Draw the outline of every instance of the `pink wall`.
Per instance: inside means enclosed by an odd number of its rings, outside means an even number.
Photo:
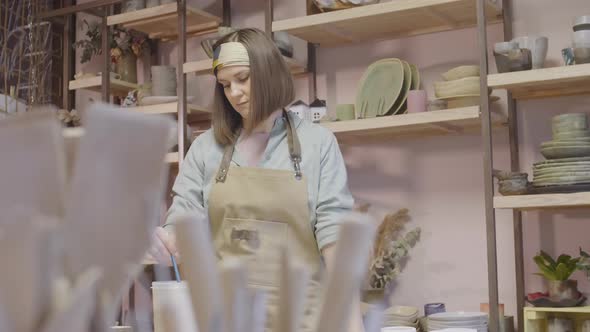
[[[479,134],[462,136],[425,138],[343,148],[349,172],[351,188],[356,198],[373,203],[376,215],[407,206],[413,218],[412,226],[422,226],[423,235],[399,281],[394,297],[394,303],[419,306],[432,301],[446,302],[448,310],[479,310],[479,302],[487,302],[487,274],[481,141]],[[318,54],[318,94],[327,99],[329,106],[353,102],[358,81],[366,67],[375,60],[386,57],[400,57],[416,64],[421,70],[424,87],[432,97],[432,83],[440,78],[439,73],[458,64],[478,62],[478,54],[475,28],[459,31],[329,49],[320,48]],[[527,292],[541,290],[541,279],[531,274],[535,272],[531,257],[541,248],[554,255],[563,252],[575,254],[579,245],[590,249],[586,220],[588,209],[574,212],[540,213],[535,212],[525,213],[524,218]],[[547,63],[551,66],[561,64],[560,50],[571,41],[571,21],[577,15],[590,14],[588,0],[555,1],[551,0],[519,0],[514,2],[514,35],[538,34],[550,37]],[[550,139],[550,116],[566,111],[588,111],[589,96],[520,102],[518,115],[520,135],[521,163],[523,170],[530,172],[530,165],[543,157],[537,152],[539,143]],[[514,256],[511,210],[497,212],[497,234],[500,293],[500,301],[505,303],[507,314],[515,314]],[[233,1],[232,18],[235,27],[251,26],[264,28],[264,1]],[[188,75],[189,95],[199,96],[199,101],[206,105],[211,102],[212,78]],[[494,131],[495,167],[507,169],[509,158],[507,131]],[[275,15],[277,19],[305,15],[305,1],[275,0]],[[197,38],[188,41],[188,61],[205,58]],[[175,45],[163,44],[159,58],[162,63],[176,63]],[[488,28],[489,46],[502,38],[501,25]],[[298,98],[308,100],[307,79],[297,79]],[[306,50],[303,43],[297,43],[295,58],[305,60]],[[575,275],[582,281],[581,286],[584,291],[590,291],[590,286],[582,275]],[[495,91],[495,95],[505,97],[504,91]]]

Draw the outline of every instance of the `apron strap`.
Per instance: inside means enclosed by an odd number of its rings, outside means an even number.
[[[302,174],[300,165],[301,159],[301,145],[298,136],[290,118],[286,110],[283,109],[283,116],[286,122],[286,126],[288,143],[290,156],[295,170],[295,175],[298,180],[302,178]],[[235,147],[235,141],[233,144],[229,144],[224,148],[224,152],[222,160],[217,173],[216,180],[218,182],[224,182],[230,166]]]

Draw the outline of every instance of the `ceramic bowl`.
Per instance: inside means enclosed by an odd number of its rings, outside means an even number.
[[[428,101],[428,103],[427,107],[428,111],[433,111],[444,110],[448,108],[446,100],[438,99],[434,99],[436,100],[432,100]]]
[[[553,134],[553,139],[556,140],[564,140],[581,138],[585,138],[590,137],[590,130],[588,130],[582,129],[584,130],[579,130],[561,131]]]
[[[590,47],[577,47],[573,49],[574,55],[574,60],[576,64],[581,64],[590,63]]]
[[[495,60],[497,69],[499,73],[513,72],[516,71],[528,70],[532,69],[532,59],[531,50],[524,48],[519,48],[511,50],[506,54],[494,53]]]
[[[518,47],[518,43],[515,41],[509,41],[505,42],[501,42],[494,44],[494,52],[502,54],[506,54],[507,53],[511,50],[519,48]]]
[[[475,65],[463,65],[465,66],[460,66],[453,68],[446,72],[441,75],[445,81],[450,81],[457,80],[468,77],[479,77],[479,66]]]
[[[480,90],[480,77],[466,77],[460,79],[449,81],[440,81],[434,83],[435,95],[438,98],[447,98],[456,96],[471,95],[478,95]]]
[[[590,15],[583,15],[585,16],[580,16],[576,17],[573,23],[573,30],[575,31],[586,30],[590,30]]]
[[[573,129],[586,129],[588,126],[587,117],[587,113],[565,113],[552,117],[552,126],[561,128],[565,126],[566,127],[570,126]]]
[[[585,44],[590,43],[590,30],[581,30],[573,32],[573,42],[576,44]]]
[[[528,186],[528,182],[527,178],[510,178],[512,179],[507,179],[499,181],[499,185],[498,190],[502,195],[517,195],[526,194]]]
[[[555,159],[577,157],[581,157],[590,156],[590,145],[574,145],[570,146],[548,147],[541,147],[541,154],[547,159]]]

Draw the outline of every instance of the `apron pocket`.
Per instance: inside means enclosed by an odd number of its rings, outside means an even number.
[[[231,256],[240,258],[246,266],[248,271],[248,282],[253,285],[278,287],[278,283],[280,263],[281,248],[284,247],[289,251],[289,226],[285,223],[274,221],[267,221],[252,219],[230,218],[225,218],[222,223],[220,231],[215,240],[218,253],[221,258]]]

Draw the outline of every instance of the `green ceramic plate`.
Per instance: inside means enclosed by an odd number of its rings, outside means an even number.
[[[590,161],[583,161],[579,162],[568,162],[560,163],[542,164],[533,166],[533,171],[540,171],[557,169],[568,168],[589,168],[590,170]]]
[[[547,174],[559,172],[574,172],[585,171],[590,172],[590,164],[586,164],[586,165],[571,166],[571,165],[562,166],[545,168],[534,168],[533,170],[533,174],[534,176]]]
[[[410,64],[411,72],[412,77],[411,90],[419,90],[420,84],[420,74],[418,69],[416,65],[412,64]]]
[[[406,113],[404,112],[408,109],[402,106],[406,105],[405,104],[409,90],[410,90],[412,82],[412,74],[410,65],[406,61],[402,60],[403,66],[404,75],[403,80],[403,86],[401,92],[398,97],[393,107],[386,115],[392,115]]]
[[[533,165],[536,166],[544,165],[549,164],[563,163],[582,162],[590,162],[590,157],[575,157],[571,158],[563,158],[543,161],[534,163]]]
[[[541,153],[545,158],[550,159],[554,159],[576,157],[583,157],[590,156],[590,145],[582,146],[578,146],[572,145],[574,146],[545,147],[541,148]]]
[[[549,173],[537,176],[534,177],[534,181],[541,181],[557,177],[590,177],[590,172],[588,171],[577,171],[573,172],[567,171],[561,171],[559,172]]]
[[[391,58],[377,61],[368,67],[360,81],[355,104],[356,118],[370,118],[386,114],[394,105],[402,90],[404,78],[404,66],[399,59]]]
[[[577,184],[586,183],[590,183],[590,176],[555,176],[557,177],[552,177],[539,180],[534,180],[533,183],[534,186],[538,186],[561,185]]]
[[[541,147],[549,147],[580,146],[590,146],[590,141],[576,140],[573,141],[569,140],[562,140],[558,141],[554,141],[542,142]]]

